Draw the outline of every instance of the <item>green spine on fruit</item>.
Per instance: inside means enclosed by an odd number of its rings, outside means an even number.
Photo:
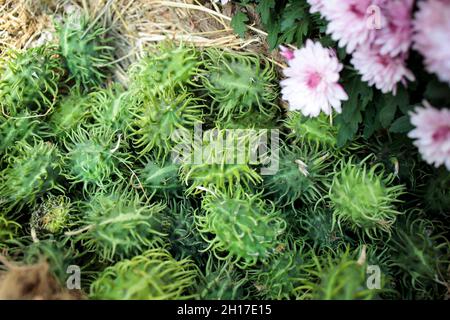
[[[212,112],[217,114],[217,118],[224,119],[231,117],[240,117],[255,111],[268,115],[278,108],[275,102],[278,96],[278,88],[276,82],[276,73],[272,64],[264,58],[254,54],[248,53],[240,53],[224,51],[216,49],[209,49],[205,51],[204,57],[206,72],[201,75],[202,83],[206,89],[209,96],[213,101]]]
[[[313,149],[306,147],[301,148],[294,146],[289,146],[283,145],[280,149],[278,159],[279,167],[276,174],[267,176],[264,184],[266,195],[272,195],[275,199],[276,204],[282,206],[292,205],[297,199],[309,204],[315,203],[320,199],[324,197],[324,183],[327,179],[326,172],[327,167],[328,153],[320,152],[317,148]]]
[[[14,240],[17,236],[18,232],[21,228],[20,224],[12,220],[10,220],[5,216],[2,214],[0,214],[0,249],[1,249],[10,241]]]
[[[105,269],[92,284],[90,290],[90,297],[96,299],[129,300],[169,300],[190,299],[194,297],[189,292],[197,281],[198,277],[198,271],[196,266],[188,259],[177,261],[165,249],[152,249],[140,255],[128,260],[121,261],[112,266]]]
[[[155,94],[165,92],[169,90],[175,90],[194,85],[194,78],[201,72],[199,68],[201,63],[198,52],[192,47],[187,47],[182,45],[178,46],[167,43],[165,43],[156,48],[147,56],[143,58],[137,63],[130,67],[130,76],[132,83],[129,90],[143,98],[152,98]]]
[[[49,194],[33,211],[31,218],[31,227],[38,232],[44,232],[54,234],[58,234],[68,227],[69,220],[73,209],[70,199],[68,197],[61,195],[57,196]]]
[[[238,185],[248,188],[261,182],[262,179],[258,172],[252,167],[253,161],[251,153],[257,149],[259,141],[259,137],[256,131],[248,130],[226,130],[214,129],[203,132],[203,137],[184,140],[189,142],[187,156],[183,156],[180,160],[181,164],[181,177],[188,186],[187,193],[201,193],[202,189],[212,187],[224,191],[232,191]]]
[[[196,220],[197,228],[209,245],[208,249],[212,251],[216,257],[223,259],[228,258],[242,268],[253,265],[270,257],[275,251],[280,242],[279,238],[284,232],[286,224],[272,203],[267,203],[260,199],[259,195],[246,194],[241,188],[236,187],[232,195],[215,190],[213,194],[209,194],[204,197],[202,204],[203,213],[196,212]]]
[[[77,183],[82,183],[84,190],[97,187],[104,189],[113,183],[123,181],[124,176],[120,168],[121,164],[127,165],[129,156],[125,151],[125,142],[121,134],[117,134],[111,130],[98,127],[92,127],[87,130],[80,126],[75,130],[72,131],[64,142],[67,152],[65,157],[66,171],[65,175],[68,179]]]
[[[318,116],[313,118],[304,116],[299,112],[291,111],[287,113],[287,118],[285,121],[285,127],[289,130],[288,133],[287,138],[292,140],[294,144],[301,146],[305,144],[314,145],[318,145],[325,149],[335,149],[337,146],[337,138],[338,128],[330,124],[330,119],[323,113]]]
[[[370,167],[367,163],[368,157],[359,164],[356,164],[354,159],[342,160],[337,165],[333,174],[333,180],[330,186],[329,193],[330,204],[333,210],[333,225],[337,224],[341,228],[342,224],[349,227],[355,231],[361,231],[371,238],[378,237],[381,232],[391,233],[391,228],[400,212],[396,209],[395,205],[400,202],[399,197],[403,194],[405,189],[403,185],[393,185],[395,178],[394,174],[385,174],[381,164],[375,164]]]
[[[307,247],[299,243],[287,244],[279,247],[276,253],[268,260],[262,263],[260,266],[249,271],[249,280],[254,288],[254,296],[260,299],[276,300],[287,299],[292,299],[296,297],[297,293],[297,288],[301,283],[302,280],[309,276],[304,272],[305,265],[309,263]]]
[[[63,139],[67,137],[69,133],[80,125],[86,123],[90,113],[90,105],[88,97],[82,94],[80,88],[76,87],[70,91],[69,95],[63,98],[56,106],[49,120],[49,126],[51,130],[51,133],[59,139]]]
[[[185,91],[178,93],[167,91],[156,96],[152,96],[136,103],[133,112],[134,118],[132,132],[133,144],[139,151],[140,157],[153,152],[159,160],[168,157],[173,150],[176,142],[176,135],[179,130],[186,130],[193,129],[194,125],[202,123],[203,119],[202,112],[203,105],[201,100],[193,97],[193,95]]]
[[[377,298],[377,295],[382,292],[383,288],[377,289],[369,289],[367,285],[367,262],[361,259],[361,254],[359,258],[348,248],[328,252],[319,256],[313,254],[311,258],[312,263],[307,264],[304,270],[309,274],[300,287],[298,298],[302,299],[327,300],[371,300]]]
[[[56,26],[59,38],[59,43],[61,54],[64,58],[71,79],[78,85],[86,90],[101,85],[107,77],[108,66],[113,60],[113,48],[109,46],[110,41],[107,38],[105,29],[97,23],[93,24],[86,16],[72,15],[65,18],[63,23]]]
[[[414,145],[410,143],[410,139],[405,135],[394,134],[387,140],[378,138],[376,135],[367,146],[375,156],[377,162],[379,162],[383,164],[386,171],[395,173],[399,180],[403,181],[407,185],[411,192],[416,192],[419,183],[417,180],[418,176],[422,176],[423,172],[418,175],[416,170],[421,171],[418,163],[420,162],[415,155],[417,154],[417,149]]]
[[[42,127],[42,123],[36,118],[32,117],[29,112],[24,112],[15,117],[11,117],[5,118],[0,115],[0,159],[4,156],[15,152],[15,144],[21,141],[31,142],[39,137],[39,135],[43,133]]]
[[[104,89],[99,89],[89,94],[92,111],[92,116],[95,126],[98,126],[111,129],[122,133],[126,135],[129,130],[129,124],[132,120],[131,107],[131,99],[130,94],[123,89],[123,87],[117,84],[113,84]]]
[[[300,209],[300,211],[296,217],[299,228],[298,233],[303,235],[306,239],[310,240],[313,247],[321,249],[335,249],[344,243],[352,243],[351,238],[347,236],[339,230],[333,227],[333,215],[331,210],[327,208],[318,207],[314,208],[306,208]]]
[[[0,194],[6,204],[8,211],[18,204],[19,210],[24,204],[33,205],[38,197],[44,193],[53,189],[59,190],[62,188],[57,184],[57,179],[61,169],[61,156],[59,151],[56,146],[49,142],[45,142],[40,140],[35,140],[32,145],[24,142],[19,142],[16,147],[18,152],[7,160],[8,166],[0,172]]]
[[[128,258],[141,253],[148,249],[161,244],[163,239],[167,236],[164,232],[165,225],[164,216],[165,205],[157,203],[151,204],[134,191],[117,189],[110,192],[102,192],[92,195],[90,199],[84,203],[84,207],[80,230],[86,230],[77,236],[77,239],[82,241],[84,248],[99,255],[102,260],[116,261],[124,258]]]
[[[144,164],[143,168],[137,170],[137,175],[141,184],[149,193],[164,197],[168,199],[171,197],[180,195],[183,187],[178,175],[179,169],[179,165],[168,160],[164,161],[155,160],[149,157],[143,160]]]
[[[248,298],[249,293],[246,287],[248,281],[242,271],[235,268],[232,263],[215,259],[212,255],[211,255],[206,263],[205,270],[201,277],[202,279],[197,286],[197,290],[199,299],[206,300],[242,300]]]
[[[169,217],[171,222],[169,234],[169,243],[171,243],[170,251],[176,259],[191,257],[197,262],[203,263],[203,259],[205,255],[204,252],[208,245],[201,236],[195,225],[195,216],[198,209],[194,208],[186,199],[181,202],[173,201],[168,204]]]
[[[226,119],[221,119],[214,121],[215,127],[221,129],[259,129],[264,130],[273,129],[277,129],[279,125],[277,122],[280,115],[275,111],[270,113],[269,115],[256,111],[252,111],[242,116],[230,117]]]
[[[450,268],[450,245],[445,236],[445,230],[439,222],[425,219],[418,210],[412,210],[404,221],[399,221],[397,231],[391,239],[389,243],[390,253],[392,259],[391,264],[397,271],[397,279],[400,279],[403,298],[408,299],[443,299],[448,291],[448,279]]]
[[[45,113],[49,111],[55,103],[59,89],[59,83],[64,73],[58,52],[55,47],[46,45],[21,51],[10,50],[0,62],[0,104],[4,113],[14,116],[25,110],[41,113]]]

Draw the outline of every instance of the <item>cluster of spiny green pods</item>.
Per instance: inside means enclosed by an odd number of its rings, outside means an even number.
[[[450,214],[449,174],[437,174],[429,167],[416,165],[417,154],[410,152],[409,161],[417,177],[403,176],[392,141],[397,137],[378,137],[376,149],[367,147],[371,142],[361,138],[339,149],[336,128],[329,117],[308,118],[295,111],[286,111],[279,103],[278,73],[274,63],[259,55],[220,49],[199,49],[183,44],[164,43],[150,47],[144,57],[129,67],[127,85],[116,83],[111,68],[115,59],[107,30],[84,17],[68,18],[57,27],[59,43],[21,51],[9,51],[0,62],[0,249],[14,259],[30,265],[45,257],[62,285],[66,282],[68,264],[81,267],[82,289],[86,297],[97,299],[415,299],[443,298],[448,293],[450,257],[447,226],[441,222]]]

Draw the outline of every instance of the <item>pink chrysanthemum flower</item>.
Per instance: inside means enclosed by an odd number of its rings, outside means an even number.
[[[284,57],[287,61],[294,59],[294,51],[282,45],[279,46],[280,50],[280,55]]]
[[[449,40],[450,34],[450,0],[425,0],[418,3],[419,9],[415,17],[414,26],[414,30],[415,34],[413,38],[414,42],[414,48],[424,56],[426,68],[430,73],[436,73],[440,80],[450,83],[450,44]]]
[[[323,1],[324,0],[307,0],[307,1],[310,6],[310,13],[315,13],[320,12],[322,11],[324,6]]]
[[[339,83],[339,73],[343,67],[339,62],[333,51],[325,48],[318,42],[307,40],[305,47],[294,51],[294,58],[288,61],[289,67],[283,70],[287,79],[281,81],[283,99],[289,102],[290,108],[295,110],[299,110],[306,116],[318,116],[322,111],[329,115],[334,107],[337,112],[341,112],[341,101],[349,99],[347,95],[342,87]]]
[[[362,76],[362,80],[369,83],[370,86],[374,86],[384,93],[392,92],[395,96],[397,88],[397,84],[401,82],[406,85],[406,80],[414,81],[415,79],[414,75],[406,66],[406,55],[401,55],[396,57],[392,57],[389,55],[382,55],[378,47],[366,45],[367,46],[360,46],[354,53],[351,62]]]
[[[450,109],[443,109],[439,110],[430,106],[429,104],[425,104],[425,108],[416,108],[415,113],[410,112],[411,122],[416,128],[407,134],[410,138],[415,139],[414,143],[418,148],[424,160],[429,164],[433,164],[437,167],[444,164],[449,171],[450,169]]]
[[[412,12],[414,1],[412,0],[388,0],[381,8],[383,14],[382,16],[386,18],[380,29],[376,31],[376,37],[373,43],[378,46],[382,55],[391,55],[392,57],[409,52],[412,41],[412,32],[413,28],[412,21]]]
[[[323,6],[321,12],[329,22],[327,29],[327,33],[331,34],[332,39],[339,42],[338,43],[340,47],[346,47],[347,52],[351,53],[360,45],[373,42],[376,29],[370,26],[370,20],[368,19],[372,6],[380,4],[385,1],[379,0],[328,0],[323,2]],[[378,18],[383,21],[383,17]],[[381,16],[381,9],[379,13]]]

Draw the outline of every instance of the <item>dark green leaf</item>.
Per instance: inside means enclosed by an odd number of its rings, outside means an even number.
[[[404,114],[407,113],[409,105],[409,96],[407,90],[400,88],[395,96],[391,94],[382,95],[378,102],[379,118],[380,122],[384,128],[388,128],[392,122],[395,118],[395,114],[398,109],[402,110]]]
[[[365,110],[367,106],[373,97],[373,90],[360,80],[360,76],[353,76],[350,80],[346,82],[345,89],[350,99],[344,103],[342,109],[343,109],[342,114],[338,116],[336,120],[340,127],[338,138],[338,145],[341,147],[347,142],[353,139],[358,131],[359,125],[362,121],[362,116],[361,112]]]
[[[404,115],[393,122],[389,129],[390,132],[395,133],[406,133],[412,130],[414,128],[413,127],[410,122],[409,116],[405,115]]]
[[[275,7],[275,0],[260,0],[258,5],[257,8],[257,12],[260,14],[262,23],[267,25],[269,22],[271,18],[271,12]]]
[[[385,105],[380,111],[379,115],[379,119],[381,124],[384,128],[386,128],[391,124],[394,119],[397,108],[395,105]]]
[[[246,24],[249,20],[249,19],[245,13],[238,11],[233,17],[231,21],[231,26],[234,30],[236,34],[243,38],[244,37],[247,30],[247,26]]]
[[[373,134],[377,128],[379,124],[379,123],[376,118],[376,108],[374,104],[370,104],[366,109],[365,113],[364,114],[364,128],[363,135],[365,139],[369,139]]]

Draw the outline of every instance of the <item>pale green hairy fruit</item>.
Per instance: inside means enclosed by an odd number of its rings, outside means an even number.
[[[188,156],[181,157],[181,177],[188,186],[187,193],[191,193],[196,194],[202,192],[202,189],[211,187],[224,191],[232,191],[238,185],[248,188],[262,182],[262,178],[255,167],[258,163],[259,159],[252,159],[252,153],[256,155],[260,137],[257,131],[247,130],[238,130],[232,131],[221,129],[215,129],[203,132],[203,137],[187,137],[187,142]],[[261,160],[265,155],[260,155]],[[184,144],[180,144],[182,150]]]
[[[278,300],[285,299],[292,299],[296,297],[298,293],[298,287],[302,285],[302,281],[309,276],[305,271],[305,265],[311,264],[310,257],[310,249],[298,241],[281,245],[277,248],[277,252],[268,260],[262,263],[258,268],[254,268],[249,271],[249,280],[254,288],[254,295],[259,298],[264,299]]]
[[[158,159],[163,159],[169,156],[176,144],[175,139],[178,130],[193,130],[194,126],[203,122],[203,105],[201,100],[196,98],[191,94],[185,91],[178,93],[171,91],[167,91],[161,94],[137,100],[132,111],[133,116],[132,127],[132,137],[134,146],[138,150],[141,157],[153,151]]]
[[[338,128],[330,123],[330,118],[323,113],[316,117],[315,118],[303,116],[300,112],[291,111],[287,113],[287,118],[285,121],[285,126],[289,129],[288,138],[293,140],[294,143],[302,146],[306,144],[320,145],[323,149],[335,149],[337,146],[337,136]]]
[[[85,191],[96,187],[104,189],[113,184],[124,180],[123,172],[120,170],[120,166],[127,166],[129,156],[125,151],[126,142],[122,135],[106,128],[100,127],[93,127],[86,129],[80,126],[75,130],[71,131],[64,143],[67,152],[65,156],[65,161],[67,169],[65,176],[71,181],[82,184]]]
[[[352,252],[347,248],[326,252],[320,256],[312,255],[311,262],[304,266],[304,270],[309,275],[303,279],[302,284],[299,288],[298,299],[328,300],[371,300],[376,298],[383,288],[377,290],[368,288],[367,283],[367,262],[364,257],[364,253]],[[365,252],[365,248],[361,249]]]
[[[215,300],[240,300],[248,298],[249,294],[248,290],[246,287],[248,280],[245,273],[235,268],[233,264],[228,261],[217,260],[214,256],[210,256],[206,264],[205,271],[202,275],[202,280],[198,285],[197,291],[199,292],[200,299]]]
[[[42,46],[22,51],[9,50],[6,55],[7,59],[0,60],[0,105],[5,113],[15,116],[24,110],[45,114],[52,108],[56,100],[59,90],[59,82],[62,78],[64,74],[62,63],[57,50],[54,46]]]
[[[62,24],[56,26],[59,38],[59,42],[61,54],[64,58],[71,79],[78,85],[86,90],[100,85],[107,77],[107,72],[113,59],[113,48],[109,46],[109,42],[106,36],[106,29],[101,26],[97,23],[93,24],[86,16],[79,16],[75,14],[65,18]]]
[[[395,205],[401,202],[399,198],[404,192],[405,188],[403,185],[395,185],[395,176],[392,174],[386,174],[382,168],[382,164],[377,164],[370,166],[367,158],[357,165],[354,159],[340,161],[333,172],[333,180],[330,186],[329,197],[333,211],[333,224],[337,224],[340,227],[345,226],[355,231],[359,231],[371,238],[377,237],[384,232],[390,233],[392,226],[400,214]]]
[[[86,123],[91,111],[90,102],[87,96],[82,94],[78,87],[71,90],[68,95],[62,99],[55,107],[54,111],[50,117],[48,126],[50,127],[52,134],[56,136],[58,139],[62,140],[67,137],[70,133],[80,125]]]
[[[4,170],[0,172],[0,203],[2,198],[7,206],[7,210],[11,210],[16,205],[20,208],[26,204],[33,205],[38,196],[50,190],[62,190],[56,181],[61,170],[61,163],[62,161],[60,152],[54,144],[37,140],[32,145],[25,142],[18,143],[17,148],[18,151],[16,155],[12,156],[8,159],[8,165]]]
[[[326,195],[325,187],[324,186],[327,181],[327,169],[329,165],[330,154],[321,151],[317,148],[305,147],[301,148],[294,146],[283,145],[280,149],[278,159],[279,167],[275,175],[268,175],[265,179],[265,194],[273,197],[277,205],[282,206],[294,205],[295,200],[300,200],[307,204],[316,203]]]
[[[130,91],[144,99],[149,97],[153,97],[155,94],[173,90],[176,91],[187,86],[191,86],[195,85],[193,81],[196,76],[201,72],[199,68],[201,63],[199,58],[199,54],[194,48],[181,45],[177,46],[169,43],[163,43],[156,48],[154,52],[151,52],[137,63],[130,67],[129,72],[132,83],[130,87]]]
[[[177,261],[164,249],[152,249],[131,259],[121,261],[112,266],[105,269],[92,284],[90,290],[90,297],[94,299],[135,300],[157,300],[192,299],[194,296],[188,292],[198,280],[198,271],[195,265],[188,259]]]
[[[164,239],[167,235],[164,231],[164,213],[165,205],[158,203],[149,203],[149,200],[145,199],[133,190],[130,191],[119,188],[110,192],[97,193],[84,203],[83,216],[81,223],[81,230],[87,230],[77,236],[77,240],[82,241],[84,247],[89,250],[99,255],[102,260],[117,261],[123,258],[128,258],[140,253],[152,247],[161,245]]]
[[[274,205],[260,199],[259,195],[246,194],[241,188],[237,187],[233,194],[216,191],[204,197],[202,204],[205,214],[196,213],[196,223],[198,229],[209,244],[209,249],[218,257],[231,258],[239,267],[244,268],[266,259],[274,253],[280,241],[279,237],[283,234],[287,224],[280,216]]]
[[[278,88],[276,82],[276,75],[274,67],[269,61],[262,57],[255,54],[231,52],[214,49],[208,49],[205,53],[206,67],[206,71],[202,76],[202,82],[208,94],[213,101],[212,112],[217,118],[222,120],[233,117],[241,117],[255,111],[262,113],[268,116],[278,109],[275,102],[278,96]]]

